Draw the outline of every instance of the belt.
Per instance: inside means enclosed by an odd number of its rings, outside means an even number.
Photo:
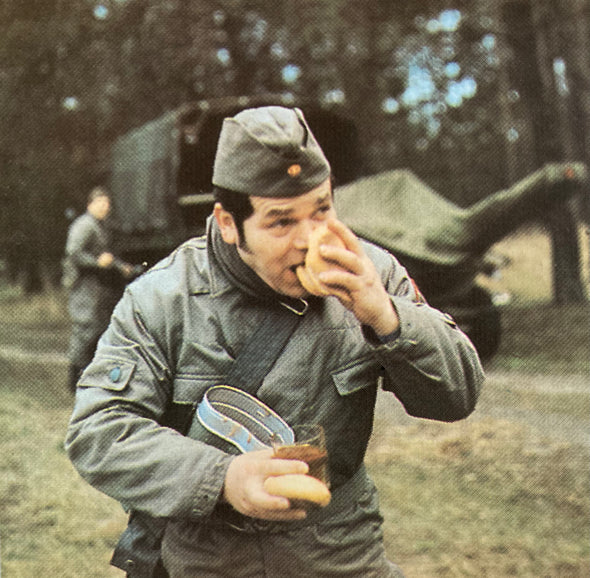
[[[368,476],[364,465],[361,465],[352,477],[332,491],[332,498],[328,506],[321,508],[315,508],[308,510],[306,519],[293,521],[269,521],[246,516],[236,511],[228,504],[220,504],[215,508],[211,517],[201,522],[204,526],[219,529],[225,529],[252,534],[257,533],[279,533],[317,524],[332,517],[345,510],[354,506],[373,486]]]
[[[197,419],[205,429],[235,446],[242,452],[271,448],[273,442],[294,443],[294,433],[287,423],[274,411],[255,397],[239,389],[223,385],[219,385],[208,389],[196,410]],[[197,437],[192,435],[189,430],[189,437]]]

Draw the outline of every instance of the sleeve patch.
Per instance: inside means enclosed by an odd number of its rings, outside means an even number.
[[[414,279],[410,278],[411,283],[415,293],[414,301],[417,303],[422,303],[427,304],[427,302],[425,298],[419,289]]]

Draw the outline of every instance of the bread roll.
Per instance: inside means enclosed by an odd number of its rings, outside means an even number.
[[[331,494],[329,489],[323,482],[309,475],[297,474],[287,474],[267,478],[264,483],[264,487],[267,492],[272,495],[285,497],[291,500],[310,502],[324,508],[331,501]]]
[[[333,232],[325,225],[315,228],[310,235],[308,242],[308,248],[305,261],[305,266],[301,266],[297,268],[296,272],[300,282],[305,289],[311,294],[319,296],[325,296],[334,293],[317,278],[321,272],[336,268],[337,266],[324,259],[320,254],[319,249],[320,245],[330,245],[338,247],[345,248],[345,245],[338,235]]]

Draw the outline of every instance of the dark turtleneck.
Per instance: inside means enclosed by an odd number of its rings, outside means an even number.
[[[207,221],[207,235],[208,251],[224,274],[235,287],[255,298],[263,301],[280,302],[299,311],[302,307],[302,300],[280,294],[274,290],[259,277],[241,258],[235,245],[226,243],[223,239],[217,222],[212,215]]]

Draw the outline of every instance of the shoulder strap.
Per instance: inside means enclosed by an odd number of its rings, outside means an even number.
[[[279,306],[270,308],[264,321],[255,330],[246,344],[238,354],[227,376],[227,384],[255,396],[264,379],[283,350],[290,337],[307,311],[308,303],[302,299],[293,304],[283,303]],[[186,435],[197,426],[196,403],[172,403],[164,415],[160,423],[165,426],[171,427]]]
[[[190,438],[202,441],[230,453],[243,452],[270,446],[270,442],[276,434],[285,439],[291,436],[292,432],[287,424],[278,415],[276,420],[272,419],[274,412],[255,397],[265,377],[272,367],[307,309],[307,302],[299,301],[300,310],[283,303],[279,306],[270,308],[264,320],[257,328],[236,358],[226,378],[226,385],[210,388],[197,405],[187,434]],[[221,397],[218,404],[211,398],[218,389]],[[263,445],[258,447],[253,442],[255,438]]]
[[[265,376],[271,369],[308,307],[307,301],[299,300],[298,308],[282,302],[282,307],[271,308],[263,323],[256,329],[248,342],[239,353],[227,377],[228,384],[255,396]],[[160,558],[161,542],[166,525],[166,520],[153,517],[140,512],[133,512],[127,528],[120,538],[110,564],[129,572],[129,576],[140,575],[165,578],[167,574],[162,568]],[[196,410],[197,404],[172,404],[161,423],[174,428],[181,433],[195,435],[196,439],[207,440],[208,431],[200,424]],[[215,446],[223,439],[214,434],[208,442]],[[235,445],[227,444],[226,450],[235,452]],[[199,434],[193,434],[194,429],[198,430]]]
[[[307,311],[308,305],[306,301],[299,300],[299,309],[283,303],[278,307],[270,309],[262,324],[258,326],[254,333],[235,359],[234,363],[227,376],[227,385],[233,386],[253,395],[256,394],[264,378],[268,373],[281,353],[300,320]]]

